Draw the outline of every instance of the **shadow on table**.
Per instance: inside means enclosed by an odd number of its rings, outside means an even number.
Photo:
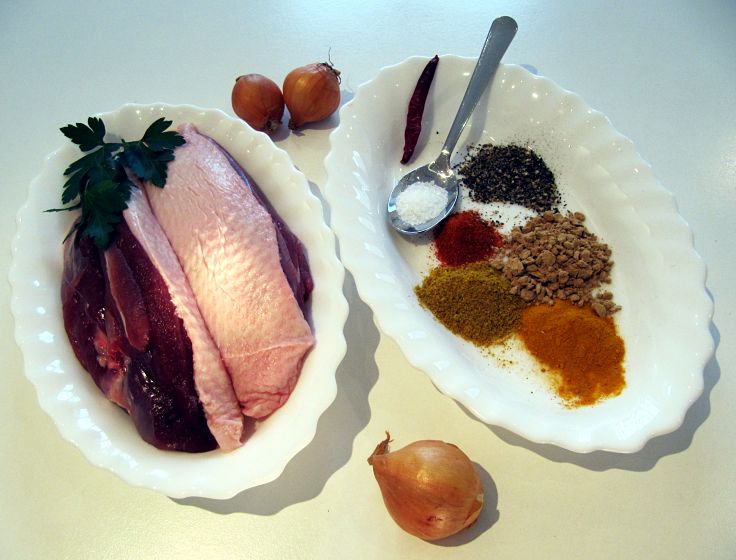
[[[494,426],[489,428],[508,444],[526,448],[552,461],[571,463],[590,470],[603,471],[610,469],[618,469],[634,471],[646,471],[652,469],[662,457],[678,453],[689,447],[696,431],[710,415],[710,394],[720,377],[720,367],[714,353],[704,369],[704,386],[703,393],[693,404],[688,411],[681,427],[673,432],[653,438],[638,453],[626,454],[602,451],[597,451],[587,454],[578,454],[553,445],[533,443],[503,428]],[[711,321],[710,329],[717,350],[720,341],[720,333]]]
[[[340,104],[333,114],[322,120],[305,124],[301,126],[296,130],[291,130],[286,126],[281,127],[272,138],[275,141],[284,140],[290,133],[299,136],[303,136],[306,131],[311,130],[335,130],[340,124],[339,111],[345,104],[352,100],[354,96],[354,92],[345,89],[341,89],[340,94]],[[287,107],[284,114],[283,122],[288,123],[290,118],[290,114]]]
[[[379,333],[373,322],[364,319],[372,316],[369,308],[358,298],[352,276],[347,272],[343,291],[352,305],[345,327],[345,334],[348,344],[346,356],[338,368],[336,375],[337,387],[336,399],[320,418],[315,437],[310,444],[291,460],[280,477],[272,482],[246,490],[228,500],[219,500],[204,498],[172,499],[178,504],[198,507],[220,514],[243,512],[261,515],[272,515],[293,504],[309,500],[319,495],[330,476],[346,463],[351,455],[354,438],[368,424],[371,414],[368,399],[369,392],[378,379],[378,368],[375,362],[375,354],[380,338]]]

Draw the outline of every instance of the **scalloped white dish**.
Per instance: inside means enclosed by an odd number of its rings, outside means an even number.
[[[413,162],[400,166],[407,103],[427,58],[415,57],[380,71],[376,78],[358,88],[354,98],[340,110],[340,125],[331,135],[331,151],[325,162],[329,178],[324,192],[332,210],[332,227],[338,237],[342,262],[353,273],[360,296],[372,308],[380,328],[395,339],[412,365],[425,371],[439,390],[458,401],[482,421],[508,429],[529,440],[581,452],[600,450],[635,453],[651,438],[677,429],[703,388],[703,370],[715,347],[709,329],[713,305],[705,290],[705,266],[694,250],[691,232],[678,213],[673,197],[663,188],[629,141],[618,133],[604,115],[589,108],[580,97],[518,66],[502,65],[457,145],[491,142],[495,144],[521,143],[530,145],[553,169],[567,209],[585,213],[587,227],[613,249],[612,292],[622,309],[614,318],[626,345],[626,387],[621,395],[588,407],[568,409],[553,395],[538,366],[518,344],[505,354],[506,361],[488,356],[443,328],[417,301],[412,289],[433,264],[430,244],[402,237],[390,228],[386,219],[386,196],[399,177],[438,156],[476,60],[449,55],[441,57],[424,113],[422,131]],[[464,197],[462,205],[467,208],[473,205]]]
[[[42,213],[45,209],[59,206],[64,168],[80,156],[78,148],[69,142],[46,158],[41,174],[31,182],[28,200],[17,214],[17,233],[12,243],[13,260],[9,276],[13,292],[11,305],[16,323],[16,339],[23,353],[26,375],[35,386],[41,407],[52,417],[63,437],[77,445],[90,462],[114,472],[130,484],[148,488],[179,498],[193,496],[226,499],[250,487],[276,480],[290,460],[313,439],[319,418],[336,396],[335,372],[346,351],[343,329],[349,309],[342,291],[344,269],[336,256],[334,235],[324,222],[322,206],[310,190],[306,178],[293,165],[287,153],[275,146],[270,138],[221,112],[184,105],[155,104],[151,105],[126,105],[114,112],[101,114],[109,134],[137,139],[154,119],[163,116],[173,121],[173,126],[189,121],[222,145],[247,170],[306,248],[315,287],[312,295],[311,319],[317,343],[306,360],[296,387],[285,405],[261,423],[242,447],[227,454],[219,450],[200,454],[161,451],[144,442],[125,413],[106,399],[74,357],[63,326],[60,296],[63,239],[74,217],[69,213]]]

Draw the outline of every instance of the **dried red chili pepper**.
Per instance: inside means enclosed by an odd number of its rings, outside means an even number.
[[[458,266],[487,259],[494,253],[495,249],[502,245],[502,238],[492,224],[486,221],[476,211],[464,211],[450,216],[441,224],[435,232],[435,250],[437,258],[443,265]]]
[[[405,129],[405,141],[401,163],[406,164],[412,156],[418,140],[421,130],[421,122],[426,101],[439,59],[440,58],[436,55],[427,63],[418,80],[408,106],[406,126]]]

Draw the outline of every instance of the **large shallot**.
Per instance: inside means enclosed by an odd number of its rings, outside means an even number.
[[[231,94],[231,101],[234,113],[256,130],[263,131],[270,133],[276,130],[281,124],[284,111],[284,98],[277,84],[265,76],[258,74],[247,74],[237,78]]]
[[[328,63],[314,63],[294,69],[286,77],[283,84],[283,93],[285,102],[290,114],[289,129],[296,129],[305,124],[320,121],[328,117],[338,108],[340,101],[340,72]]]
[[[368,459],[380,488],[384,502],[391,516],[402,529],[425,540],[436,540],[450,536],[473,524],[477,519],[484,504],[484,494],[479,476],[472,462],[457,446],[436,440],[417,441],[397,451],[389,452],[390,434],[377,447]]]

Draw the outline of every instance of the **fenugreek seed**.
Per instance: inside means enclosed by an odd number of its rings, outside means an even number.
[[[609,247],[601,242],[582,225],[585,217],[581,214],[575,216],[556,213],[542,215],[528,220],[518,235],[508,238],[502,250],[492,261],[510,282],[516,293],[529,303],[539,303],[550,297],[569,300],[578,305],[589,303],[599,303],[598,312],[606,316],[618,310],[611,296],[595,296],[594,291],[602,285],[610,282],[610,271],[613,263],[609,258],[611,252]],[[507,266],[511,262],[520,262],[523,266]],[[521,259],[522,255],[528,255],[528,259]],[[573,220],[580,224],[574,227]],[[549,215],[555,216],[550,222]]]

